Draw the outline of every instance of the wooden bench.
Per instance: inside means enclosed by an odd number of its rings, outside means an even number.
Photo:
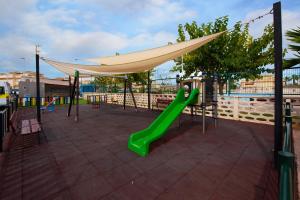
[[[166,108],[173,100],[173,99],[159,98],[157,98],[156,101],[156,108],[159,109],[159,105],[164,105]]]
[[[18,115],[17,117],[18,112],[16,111],[12,113],[9,119],[8,124],[9,128],[9,132],[6,134],[5,135],[3,139],[2,149],[4,152],[9,151],[9,150],[12,146],[13,142],[17,137],[18,126]]]
[[[28,120],[22,120],[21,133],[22,136],[35,135],[33,134],[37,135],[39,144],[40,144],[40,140],[39,133],[40,133],[42,129],[40,123],[36,120],[38,119],[32,119]]]

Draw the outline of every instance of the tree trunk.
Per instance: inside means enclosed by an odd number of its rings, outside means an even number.
[[[223,95],[223,91],[225,83],[221,81],[219,83],[219,94],[222,95]]]

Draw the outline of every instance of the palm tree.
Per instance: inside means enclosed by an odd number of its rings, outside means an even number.
[[[300,27],[297,27],[297,29],[293,29],[286,32],[286,36],[289,38],[287,39],[293,43],[289,45],[289,49],[297,53],[294,54],[295,58],[288,59],[284,60],[284,68],[290,68],[296,65],[300,64]]]

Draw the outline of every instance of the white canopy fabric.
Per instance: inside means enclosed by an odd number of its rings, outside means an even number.
[[[49,60],[44,58],[43,60],[49,64],[53,66],[64,73],[72,76],[77,69],[82,75],[87,75],[92,76],[104,74],[104,75],[112,74],[110,75],[119,74],[125,74],[143,72],[148,71],[161,64],[167,61],[172,60],[192,51],[202,46],[215,39],[219,36],[225,32],[220,32],[211,35],[191,40],[169,45],[137,52],[127,54],[105,57],[94,58],[88,59],[88,61],[96,63],[96,65],[86,65],[67,63]]]

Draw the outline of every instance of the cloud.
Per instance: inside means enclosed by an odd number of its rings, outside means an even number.
[[[83,19],[89,19],[95,16],[90,13],[86,14],[83,10],[79,10],[75,8],[69,9],[63,7],[59,7],[55,9],[38,10],[36,1],[30,0],[25,0],[27,2],[16,7],[17,14],[15,15],[12,8],[17,4],[10,4],[5,8],[5,12],[1,12],[0,26],[2,24],[9,26],[9,32],[0,32],[0,51],[3,52],[0,57],[1,71],[14,70],[19,69],[24,71],[24,64],[30,69],[34,69],[34,64],[35,44],[41,44],[41,55],[46,57],[73,62],[75,58],[80,59],[96,56],[112,55],[116,52],[125,53],[138,49],[151,48],[167,44],[168,41],[174,42],[177,36],[167,31],[159,31],[151,33],[145,29],[135,34],[129,35],[122,33],[99,30],[81,29],[77,28],[89,22],[79,20],[78,15]],[[159,5],[164,2],[156,1],[152,4]],[[52,69],[45,72],[53,73]],[[26,58],[25,61],[19,58]],[[125,3],[130,1],[122,1]],[[12,20],[11,16],[15,17]],[[10,66],[17,66],[13,68]]]
[[[152,3],[151,4],[147,4],[145,9],[149,11],[143,15],[140,20],[143,26],[156,26],[165,24],[173,22],[179,22],[183,20],[188,20],[195,19],[197,15],[197,12],[193,10],[188,8],[182,3],[178,1],[162,0],[154,0],[150,2]]]

